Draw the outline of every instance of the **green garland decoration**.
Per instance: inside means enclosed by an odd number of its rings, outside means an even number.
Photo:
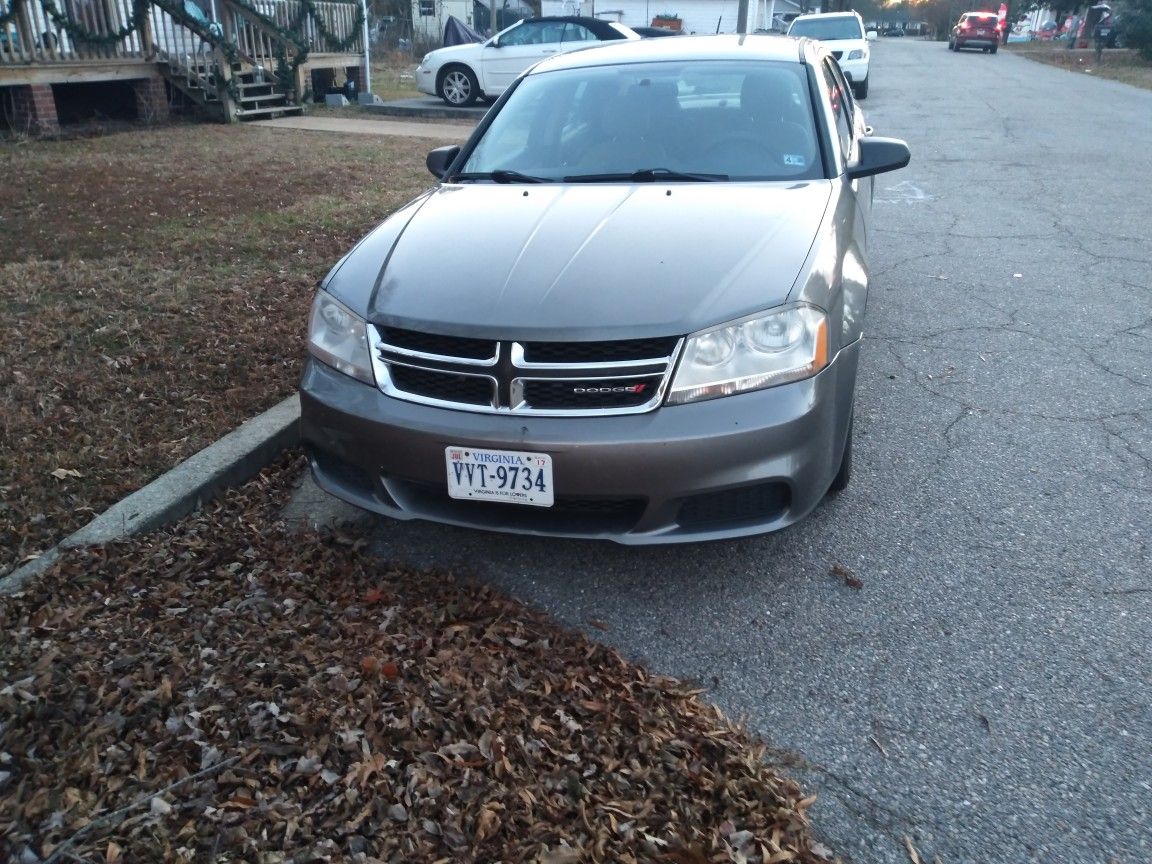
[[[147,17],[149,4],[148,0],[134,0],[132,16],[129,23],[115,32],[104,34],[92,31],[59,11],[53,0],[40,0],[41,7],[47,16],[62,30],[66,32],[76,41],[87,45],[104,46],[112,46],[122,41],[141,29]]]
[[[358,5],[356,15],[350,34],[346,37],[339,37],[327,28],[316,4],[311,0],[299,0],[300,9],[286,28],[242,0],[231,0],[280,36],[282,40],[295,46],[296,50],[290,62],[279,45],[276,49],[276,68],[273,73],[284,89],[291,89],[294,85],[297,70],[306,62],[312,48],[305,34],[304,26],[307,19],[311,18],[320,37],[329,43],[328,47],[339,53],[347,51],[358,38],[365,21],[362,7]],[[297,94],[298,99],[304,94]]]
[[[346,38],[340,38],[326,28],[316,4],[311,0],[298,0],[312,18],[321,37],[335,48],[336,53],[343,53],[348,51],[359,36],[365,21],[362,7],[357,5],[356,17],[352,26],[350,35]]]

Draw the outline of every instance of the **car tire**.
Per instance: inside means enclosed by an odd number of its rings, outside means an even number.
[[[963,42],[962,44],[958,39],[955,44],[955,51],[959,52],[963,46]]]
[[[869,92],[870,78],[869,77],[860,82],[853,83],[853,89],[854,95],[857,100],[863,100],[867,98]]]
[[[480,89],[478,81],[472,70],[465,66],[455,65],[447,68],[442,74],[437,88],[439,97],[449,105],[456,107],[464,107],[472,105],[480,95]]]
[[[849,484],[852,475],[854,418],[849,421],[849,427],[839,468],[828,489],[828,494],[833,495],[843,491]]]
[[[948,40],[947,47],[949,51],[953,51],[955,50],[954,43],[952,40]]]
[[[996,54],[998,50],[998,46],[994,46],[990,48],[990,53],[994,55]]]

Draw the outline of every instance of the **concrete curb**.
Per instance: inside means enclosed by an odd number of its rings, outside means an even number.
[[[293,395],[239,427],[116,504],[36,559],[0,579],[0,595],[14,593],[54,563],[65,549],[100,544],[151,530],[181,518],[215,497],[224,489],[238,485],[250,479],[282,452],[299,442],[299,398]]]
[[[438,99],[408,99],[390,101],[364,106],[360,106],[365,113],[397,117],[466,120],[479,121],[487,112],[490,106],[485,104],[463,107],[453,107],[446,105]]]

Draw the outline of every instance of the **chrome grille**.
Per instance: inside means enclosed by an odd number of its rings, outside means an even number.
[[[394,362],[389,368],[393,385],[405,393],[413,395],[422,395],[438,401],[453,402],[477,406],[491,406],[495,404],[496,381],[488,376],[438,372]]]
[[[560,363],[564,364],[577,363],[581,364],[638,361],[670,356],[675,350],[678,337],[652,339],[622,340],[595,342],[532,342],[523,344],[523,358],[525,363],[536,364]]]
[[[487,340],[428,333],[397,328],[369,326],[374,369],[380,390],[397,399],[471,411],[520,414],[587,415],[639,413],[655,409],[662,401],[682,340],[678,337],[580,342]]]
[[[380,334],[385,343],[398,351],[423,355],[474,360],[495,360],[497,343],[491,340],[484,340],[424,333],[396,328],[380,328]]]

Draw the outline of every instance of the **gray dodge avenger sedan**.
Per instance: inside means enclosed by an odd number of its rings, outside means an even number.
[[[320,285],[309,324],[309,358],[301,386],[301,428],[315,480],[332,494],[377,513],[508,532],[607,539],[632,544],[709,540],[772,531],[795,522],[848,482],[852,460],[853,401],[869,278],[868,238],[874,175],[906,166],[910,153],[902,141],[872,137],[844,77],[828,50],[811,40],[755,35],[630,41],[559,56],[536,65],[513,84],[463,146],[434,149],[426,162],[440,183],[385,220],[340,261]]]

